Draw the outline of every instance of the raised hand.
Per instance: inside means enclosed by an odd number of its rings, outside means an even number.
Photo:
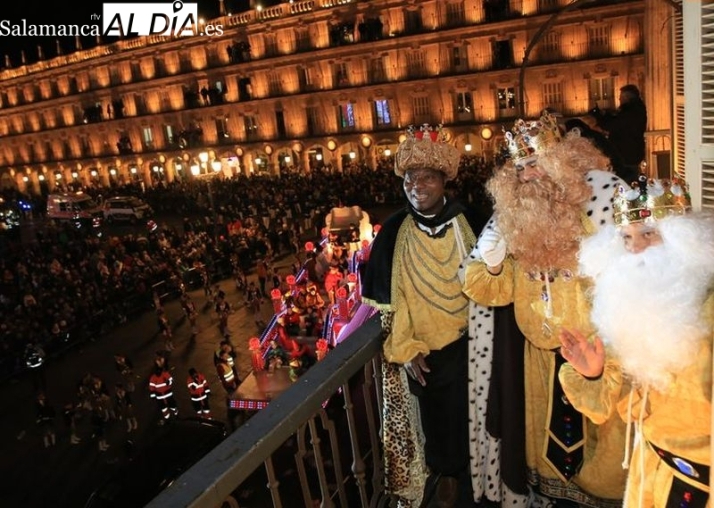
[[[561,354],[573,367],[577,371],[582,375],[589,378],[596,378],[603,374],[605,360],[605,352],[603,344],[599,337],[595,337],[591,343],[583,334],[576,330],[570,331],[562,328],[559,337],[561,344]]]

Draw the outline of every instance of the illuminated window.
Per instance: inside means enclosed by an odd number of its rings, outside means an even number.
[[[591,107],[596,105],[603,109],[609,109],[614,107],[614,78],[610,77],[596,77],[589,80],[589,98]]]
[[[244,128],[245,126],[246,139],[251,140],[257,138],[257,134],[258,126],[256,120],[254,116],[246,115],[244,118]]]
[[[515,110],[516,106],[516,102],[515,87],[506,87],[502,88],[497,88],[497,97],[498,107],[502,113],[511,110]]]
[[[346,103],[338,106],[338,124],[341,130],[351,130],[355,128],[354,109],[352,103]]]
[[[391,115],[388,100],[386,99],[374,100],[374,112],[375,124],[378,126],[385,126],[391,124]]]
[[[458,115],[466,114],[470,115],[473,111],[473,103],[472,94],[469,92],[457,92],[455,95],[455,108]]]
[[[153,148],[154,144],[153,132],[151,127],[144,127],[142,130],[142,137],[143,143],[145,148]]]

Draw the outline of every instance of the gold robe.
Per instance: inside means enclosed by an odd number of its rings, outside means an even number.
[[[590,304],[586,295],[590,280],[577,276],[574,267],[552,271],[547,275],[527,272],[514,260],[507,258],[499,275],[491,275],[483,262],[473,262],[465,268],[464,293],[479,304],[487,306],[503,306],[514,302],[517,324],[527,339],[524,364],[525,375],[526,443],[526,457],[530,483],[538,486],[540,493],[553,497],[570,499],[580,504],[595,507],[620,507],[624,491],[626,474],[621,467],[621,452],[625,445],[625,426],[619,418],[613,417],[597,424],[584,418],[583,431],[584,461],[578,473],[569,480],[558,471],[546,457],[550,419],[553,408],[553,384],[556,374],[556,357],[560,345],[558,337],[561,328],[578,329],[585,333],[592,332],[590,321]]]
[[[623,375],[616,359],[608,355],[603,375],[598,380],[587,380],[566,363],[561,369],[559,375],[563,387],[568,397],[578,409],[595,421],[605,421],[617,412],[623,420],[637,424],[643,418],[640,430],[644,441],[636,442],[629,463],[625,508],[646,507],[665,508],[673,483],[680,483],[709,493],[709,475],[700,475],[700,481],[694,480],[664,462],[654,450],[650,443],[684,460],[684,466],[699,464],[710,468],[712,373],[712,347],[714,328],[714,293],[704,303],[703,315],[711,333],[703,342],[693,363],[679,371],[666,392],[633,387]],[[621,461],[625,459],[625,447],[616,456]]]

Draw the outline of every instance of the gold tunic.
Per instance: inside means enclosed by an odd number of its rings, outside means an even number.
[[[391,286],[397,290],[392,327],[392,332],[384,343],[384,355],[388,361],[402,364],[410,362],[419,352],[426,356],[433,350],[438,350],[455,341],[465,330],[468,317],[468,300],[461,291],[458,270],[462,257],[457,244],[453,227],[449,227],[442,237],[434,238],[428,236],[410,219],[406,219],[400,228],[397,239],[394,256],[394,276],[398,280]]]
[[[714,324],[714,293],[704,303],[703,314],[710,331],[710,335],[704,339],[693,363],[679,371],[672,383],[665,392],[634,388],[623,375],[617,360],[608,354],[604,374],[597,380],[588,380],[580,375],[568,363],[562,367],[559,374],[562,385],[568,397],[578,409],[595,421],[605,421],[617,412],[623,420],[637,423],[642,416],[641,432],[646,441],[679,457],[691,464],[696,463],[710,467],[712,374],[712,348]],[[701,478],[701,482],[694,481],[663,462],[650,445],[637,441],[631,456],[628,474],[625,507],[665,507],[672,483],[675,478],[709,493],[708,478]],[[624,446],[617,455],[618,460],[623,461],[625,451]]]
[[[518,326],[527,339],[524,360],[526,427],[526,456],[530,483],[538,485],[541,493],[555,497],[564,497],[588,506],[619,506],[624,493],[625,473],[622,469],[620,450],[624,449],[625,427],[618,418],[612,418],[597,425],[586,419],[584,423],[584,462],[579,472],[569,481],[555,469],[546,457],[548,430],[551,412],[557,351],[560,345],[558,335],[562,327],[581,330],[585,333],[591,333],[590,304],[586,295],[590,284],[587,279],[577,276],[573,267],[542,273],[528,273],[509,257],[504,263],[502,272],[496,276],[489,273],[484,262],[472,263],[465,270],[464,293],[480,305],[503,306],[513,302]]]

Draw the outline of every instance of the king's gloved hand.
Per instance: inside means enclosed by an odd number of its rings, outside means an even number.
[[[488,267],[496,267],[502,264],[507,254],[506,243],[498,226],[493,218],[483,230],[477,242],[477,247],[482,258]]]

